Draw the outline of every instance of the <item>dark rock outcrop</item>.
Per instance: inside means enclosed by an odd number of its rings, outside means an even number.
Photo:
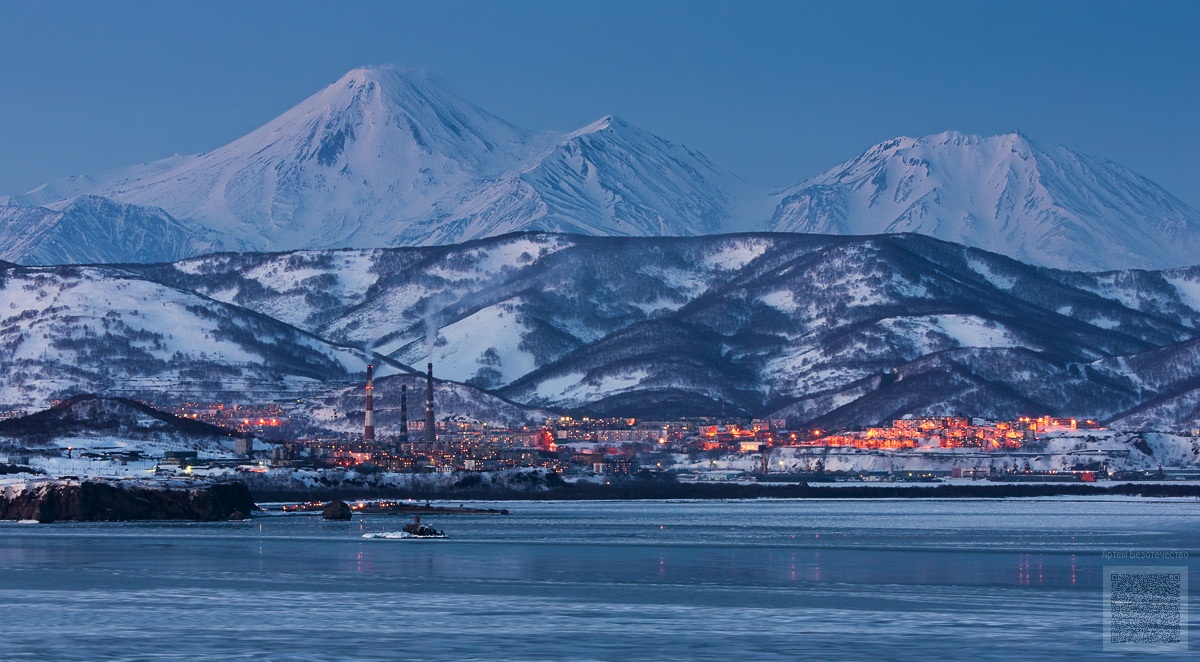
[[[352,520],[352,512],[350,508],[344,501],[338,500],[334,500],[324,507],[322,514],[324,520]]]
[[[81,521],[180,520],[214,521],[230,519],[234,513],[244,514],[256,509],[249,491],[243,483],[220,483],[194,484],[181,481],[159,482],[152,481],[59,480],[10,486],[0,491],[0,519],[34,519],[44,523],[64,520]]]

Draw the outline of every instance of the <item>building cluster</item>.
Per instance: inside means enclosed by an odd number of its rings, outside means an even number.
[[[252,433],[270,431],[275,438],[292,437],[269,450],[271,463],[284,466],[342,467],[365,471],[422,472],[488,471],[532,466],[559,472],[590,472],[621,475],[642,471],[667,471],[675,464],[671,453],[719,452],[760,453],[779,447],[849,447],[878,450],[974,448],[987,451],[1017,450],[1044,433],[1076,429],[1102,429],[1094,420],[1041,416],[1002,421],[949,417],[903,418],[888,425],[833,433],[818,429],[789,429],[785,419],[724,420],[699,418],[670,421],[648,421],[625,417],[597,418],[564,416],[547,420],[541,427],[502,428],[470,421],[439,421],[435,418],[433,365],[428,366],[423,415],[409,423],[407,387],[401,386],[399,426],[376,427],[373,409],[373,368],[368,367],[365,389],[365,413],[361,434],[308,438],[277,434],[290,423],[281,405],[228,405],[220,403],[182,403],[173,410],[178,415]],[[252,445],[243,442],[238,449],[239,455],[252,455]]]
[[[627,444],[632,443],[661,444],[677,444],[694,435],[704,426],[709,423],[709,419],[690,419],[671,421],[644,421],[633,418],[597,418],[564,416],[546,421],[547,427],[553,430],[554,438],[559,444]]]
[[[423,420],[408,422],[408,386],[401,386],[399,424],[392,429],[382,429],[375,426],[373,368],[368,366],[363,434],[324,438],[300,438],[277,445],[271,453],[271,460],[277,464],[294,466],[343,467],[369,471],[422,472],[486,471],[522,467],[546,468],[559,473],[582,467],[604,473],[630,473],[636,465],[627,449],[610,451],[602,445],[613,444],[619,447],[631,441],[655,442],[669,434],[682,435],[681,427],[666,425],[649,428],[632,419],[601,420],[562,418],[541,427],[502,428],[466,421],[436,421],[434,405],[433,365],[428,365]]]
[[[791,445],[803,436],[788,430],[784,419],[753,419],[748,423],[728,423],[722,422],[706,424],[699,427],[697,436],[691,445],[700,450],[726,450],[744,452],[758,452],[761,448]]]
[[[168,410],[173,414],[180,417],[199,421],[245,433],[275,437],[285,435],[291,422],[289,417],[283,407],[278,403],[256,404],[246,404],[215,402],[193,402],[189,401],[171,405]]]
[[[1001,421],[948,417],[897,419],[891,425],[831,433],[817,429],[789,431],[784,420],[759,419],[735,423],[704,419],[669,421],[644,421],[632,418],[575,418],[568,416],[547,420],[542,427],[503,428],[468,422],[435,422],[430,434],[421,420],[409,425],[386,436],[373,429],[370,435],[299,439],[275,446],[272,457],[276,464],[407,472],[487,471],[523,467],[540,467],[562,473],[582,471],[617,475],[670,469],[672,452],[724,452],[759,453],[777,447],[850,447],[879,450],[973,448],[990,451],[1017,450],[1043,433],[1075,429],[1102,429],[1094,420],[1042,417]]]
[[[1045,433],[1079,429],[1103,429],[1096,421],[1089,419],[1043,417],[1023,417],[1008,421],[996,421],[958,417],[933,417],[894,420],[889,426],[826,434],[816,429],[789,445],[838,447],[845,446],[867,449],[895,450],[921,448],[975,448],[987,451],[1016,450]]]
[[[418,441],[399,442],[398,437],[377,437],[372,441],[337,439],[301,439],[276,446],[272,454],[274,464],[295,466],[338,467],[411,473],[495,470],[518,467],[540,467],[562,472],[567,466],[559,452],[537,442],[546,435],[540,431],[492,429],[486,434],[477,431],[473,434],[455,433],[437,434],[434,442]]]

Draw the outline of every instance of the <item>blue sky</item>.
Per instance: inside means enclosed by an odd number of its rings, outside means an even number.
[[[217,147],[262,124],[357,65],[395,64],[438,73],[458,94],[516,124],[538,129],[573,129],[611,113],[706,155],[752,182],[792,185],[895,135],[924,135],[950,129],[989,135],[1019,129],[1035,139],[1115,160],[1155,180],[1192,205],[1200,207],[1200,2],[770,2],[641,1],[401,2],[0,2],[0,193],[23,191],[47,180]]]

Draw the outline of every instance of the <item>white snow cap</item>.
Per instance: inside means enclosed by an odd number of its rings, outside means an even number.
[[[949,131],[919,138],[899,137],[877,144],[859,156],[781,193],[771,226],[778,231],[853,234],[914,232],[998,252],[1038,265],[1069,269],[1166,268],[1194,264],[1200,243],[1200,213],[1148,180],[1113,162],[1080,154],[1067,148],[1036,143],[1019,132],[987,137]]]

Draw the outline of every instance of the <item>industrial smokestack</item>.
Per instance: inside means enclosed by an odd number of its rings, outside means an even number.
[[[407,386],[402,384],[401,389],[400,412],[400,420],[399,443],[404,444],[409,443],[408,430],[407,405]]]
[[[364,435],[364,441],[370,442],[375,440],[373,413],[373,384],[372,380],[373,372],[373,365],[368,364],[367,369],[366,392]]]
[[[426,396],[425,411],[425,441],[430,444],[434,444],[436,440],[433,399],[433,364],[429,362],[428,366]]]

